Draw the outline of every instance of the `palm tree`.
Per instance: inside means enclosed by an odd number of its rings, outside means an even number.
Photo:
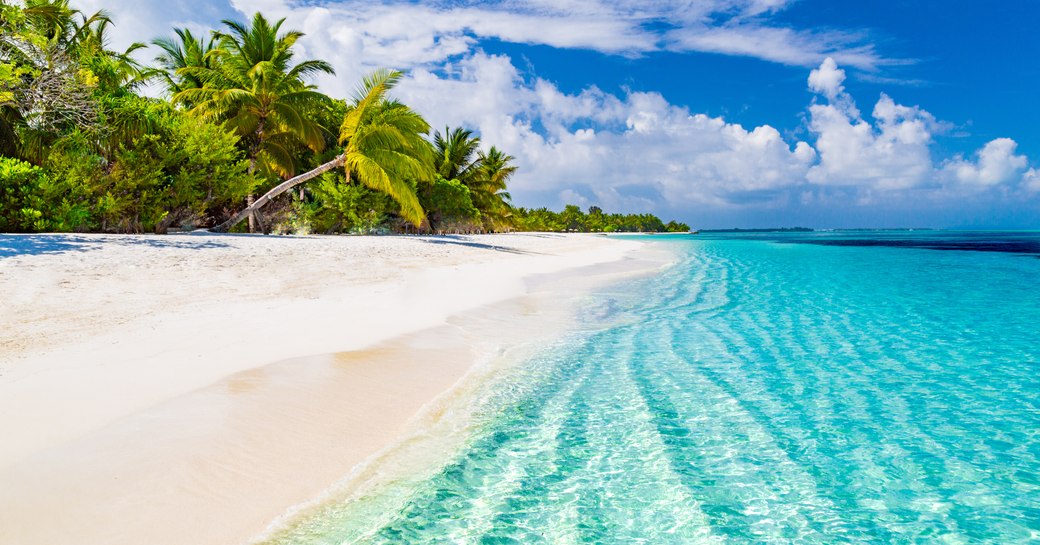
[[[435,151],[435,166],[438,174],[446,179],[459,181],[468,188],[474,205],[480,213],[484,228],[488,230],[497,230],[508,226],[511,208],[508,202],[511,196],[505,191],[508,179],[518,168],[511,164],[514,158],[493,147],[486,152],[480,150],[480,138],[473,135],[472,131],[460,127],[453,129],[446,127],[443,133],[436,132],[432,141]]]
[[[279,32],[284,19],[271,24],[258,12],[248,28],[235,21],[223,20],[230,32],[216,34],[220,46],[206,55],[217,57],[210,62],[180,67],[176,74],[185,79],[201,82],[202,86],[190,87],[177,92],[172,99],[175,103],[192,105],[191,111],[207,120],[226,123],[245,141],[251,172],[262,166],[280,175],[289,176],[295,173],[296,166],[291,151],[292,145],[299,142],[319,153],[324,144],[321,128],[305,114],[306,109],[329,99],[304,82],[306,77],[319,73],[333,74],[335,70],[325,61],[309,60],[292,65],[293,45],[303,34],[297,31]]]
[[[107,18],[107,14],[103,11],[99,11],[90,17],[86,17],[78,10],[72,9],[69,5],[69,0],[26,0],[23,5],[22,12],[29,26],[51,44],[59,47],[66,48],[78,42],[79,34],[82,29],[90,23],[102,18]],[[82,16],[85,24],[77,25],[75,19],[76,14]]]
[[[516,159],[493,146],[486,152],[478,152],[478,160],[479,166],[477,174],[469,185],[474,204],[481,213],[485,222],[485,228],[489,230],[496,230],[509,226],[509,219],[512,214],[512,208],[509,203],[511,196],[506,190],[508,179],[516,172],[518,167],[511,163]]]
[[[192,106],[190,111],[209,121],[225,123],[238,134],[245,147],[251,175],[261,166],[264,171],[287,177],[294,175],[297,169],[292,148],[301,143],[317,153],[324,149],[324,139],[321,127],[306,114],[308,110],[329,99],[304,82],[305,78],[319,73],[334,74],[332,67],[326,61],[308,60],[293,64],[293,47],[303,33],[296,31],[280,32],[284,18],[272,24],[261,14],[256,12],[249,27],[232,20],[223,20],[229,32],[215,33],[220,46],[206,55],[206,59],[211,60],[212,66],[185,66],[176,71],[184,79],[197,79],[203,86],[183,89],[173,96],[173,102]],[[247,198],[248,209],[253,209],[253,194]],[[254,216],[250,214],[250,231],[254,231]]]
[[[204,87],[205,82],[201,79],[183,72],[182,69],[191,68],[211,69],[215,67],[216,38],[212,37],[207,41],[193,35],[190,30],[174,28],[177,39],[161,38],[153,40],[152,44],[160,48],[163,52],[155,57],[155,61],[158,65],[157,76],[161,78],[168,94],[172,96],[184,90]],[[185,104],[190,109],[194,104]]]
[[[474,137],[472,131],[459,127],[454,129],[446,127],[444,133],[437,131],[434,135],[433,142],[435,153],[435,166],[437,173],[446,179],[459,181],[465,184],[478,173],[479,168],[478,153],[480,142],[479,137]]]
[[[387,194],[399,204],[402,217],[418,226],[423,222],[425,215],[411,182],[429,183],[433,178],[431,148],[424,138],[430,127],[421,116],[400,102],[387,99],[386,95],[404,75],[399,71],[379,70],[366,77],[357,91],[340,127],[339,143],[344,150],[332,160],[312,170],[281,183],[223,224],[212,229],[218,232],[225,232],[279,195],[332,169],[344,167],[348,184],[353,178],[373,189]]]
[[[97,87],[105,92],[123,94],[139,87],[151,77],[153,71],[144,67],[132,57],[134,52],[147,47],[144,43],[134,42],[124,51],[120,52],[109,49],[109,30],[113,24],[106,12],[102,11],[90,17],[81,15],[81,22],[76,32],[76,41],[74,45],[82,62],[90,69],[97,81]]]

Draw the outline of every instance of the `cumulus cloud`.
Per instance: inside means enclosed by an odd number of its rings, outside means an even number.
[[[545,80],[525,81],[508,57],[477,54],[448,65],[443,76],[419,69],[398,88],[402,99],[428,114],[434,124],[461,123],[479,130],[486,143],[502,146],[518,157],[521,168],[514,184],[514,193],[522,200],[525,195],[541,197],[557,195],[564,186],[568,195],[582,194],[608,206],[619,204],[646,210],[665,201],[677,203],[708,203],[724,206],[743,205],[747,195],[757,195],[761,201],[776,198],[779,189],[802,182],[816,152],[804,141],[789,146],[774,127],[762,126],[751,129],[668,103],[660,94],[631,92],[619,97],[591,87],[576,94],[566,94]]]
[[[824,101],[814,101],[809,107],[809,130],[814,136],[818,162],[809,168],[805,179],[816,187],[831,188],[831,193],[842,194],[844,201],[864,205],[893,204],[911,201],[938,206],[979,198],[985,190],[995,199],[1015,192],[1019,185],[1026,190],[1038,185],[1034,170],[1026,171],[1030,159],[1015,153],[1018,144],[1010,138],[997,138],[988,142],[968,159],[960,155],[937,162],[933,157],[935,136],[943,133],[948,126],[936,120],[934,115],[918,106],[904,106],[882,93],[872,112],[872,118],[864,119],[843,84],[847,77],[833,59],[829,58],[808,75],[809,89]],[[814,199],[820,198],[820,192],[810,190],[805,194]]]
[[[832,101],[844,92],[843,82],[846,80],[846,74],[844,70],[838,68],[836,61],[831,57],[827,57],[819,67],[811,70],[808,80],[809,87],[812,91],[822,94]]]
[[[849,96],[840,94],[831,103],[810,105],[810,129],[816,136],[816,147],[821,160],[808,172],[808,181],[823,185],[865,185],[871,189],[889,190],[913,187],[927,180],[932,171],[930,147],[935,120],[929,113],[917,108],[898,105],[889,96],[882,94],[873,111],[874,123],[861,119]]]
[[[1029,160],[1024,156],[1015,154],[1017,143],[1009,138],[999,138],[987,143],[969,159],[959,156],[934,164],[932,150],[935,135],[942,133],[947,126],[919,106],[900,105],[883,92],[872,110],[872,120],[864,119],[844,86],[845,72],[829,57],[818,68],[811,71],[808,80],[809,89],[825,98],[825,102],[814,102],[809,108],[809,128],[816,138],[815,147],[819,155],[819,162],[808,170],[807,180],[815,185],[852,187],[857,190],[862,201],[874,199],[880,193],[892,193],[913,189],[928,189],[928,199],[963,198],[965,188],[979,190],[1003,185],[1010,186],[1022,181]]]
[[[975,161],[970,161],[960,157],[947,161],[942,169],[960,184],[982,188],[1013,182],[1022,179],[1027,187],[1032,183],[1028,176],[1035,177],[1036,173],[1035,169],[1030,169],[1027,177],[1023,179],[1023,172],[1028,165],[1028,159],[1022,155],[1016,155],[1017,143],[1009,138],[999,138],[989,142],[977,151]]]

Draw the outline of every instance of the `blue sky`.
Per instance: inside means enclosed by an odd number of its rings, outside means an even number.
[[[993,3],[977,1],[836,2],[827,0],[659,0],[643,1],[507,0],[499,2],[391,2],[256,0],[142,0],[124,8],[109,0],[81,0],[84,11],[105,7],[115,16],[117,46],[167,33],[171,25],[214,29],[224,17],[242,18],[258,9],[308,34],[302,42],[306,55],[331,60],[338,76],[316,82],[327,93],[346,96],[362,73],[384,65],[410,71],[397,93],[436,125],[466,125],[516,157],[521,168],[511,188],[518,205],[558,207],[567,202],[626,211],[650,211],[703,227],[809,226],[814,227],[955,227],[1040,228],[1040,108],[1037,104],[1040,46],[1032,34],[1040,13],[1040,3],[1018,0]]]

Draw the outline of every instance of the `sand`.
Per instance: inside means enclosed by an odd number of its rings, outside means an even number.
[[[632,258],[640,243],[587,235],[520,234],[458,237],[276,237],[193,235],[154,237],[0,235],[0,495],[0,544],[248,543],[297,505],[313,500],[419,428],[419,423],[443,416],[442,402],[481,364],[522,343],[534,342],[559,330],[578,294],[615,273],[651,270],[664,261]]]

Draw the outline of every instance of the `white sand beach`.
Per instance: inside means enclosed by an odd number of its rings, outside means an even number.
[[[279,237],[192,235],[172,236],[33,235],[0,237],[0,506],[0,544],[223,544],[248,542],[294,505],[308,502],[406,434],[433,401],[452,391],[474,366],[520,342],[552,334],[576,296],[599,281],[661,266],[662,260],[631,257],[643,244],[600,236],[531,234],[443,237]],[[569,281],[547,282],[535,279],[574,270]]]

